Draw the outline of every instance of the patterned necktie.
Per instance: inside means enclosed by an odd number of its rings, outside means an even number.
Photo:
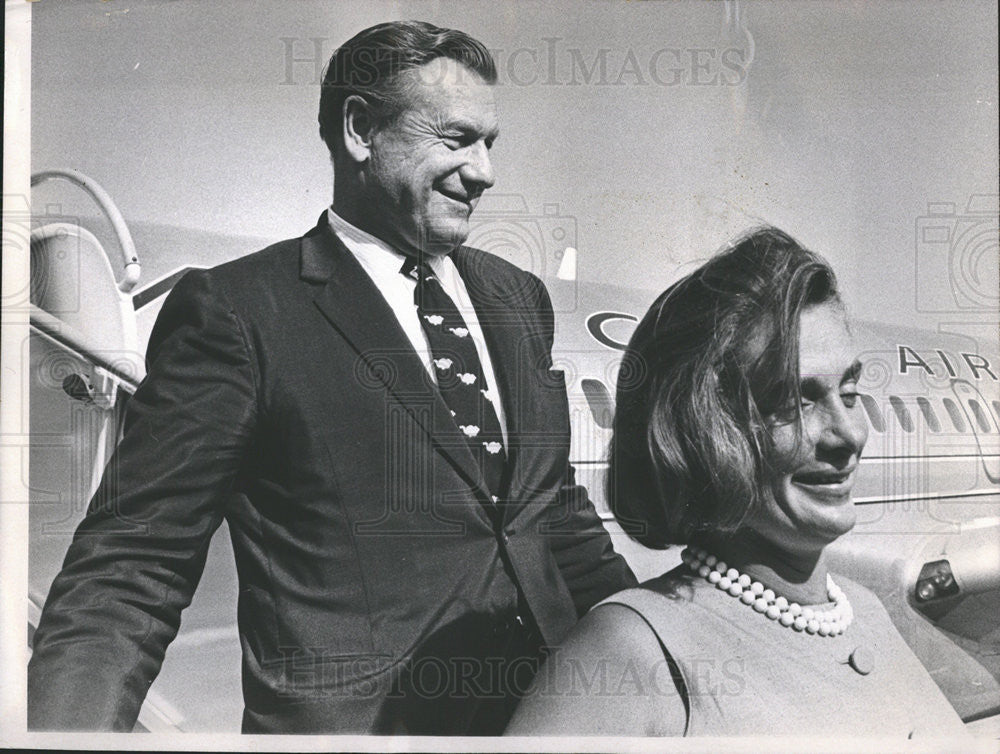
[[[479,463],[487,486],[496,502],[502,485],[506,456],[500,424],[492,401],[487,397],[489,393],[473,337],[459,311],[427,264],[422,265],[422,276],[415,260],[407,259],[400,271],[417,281],[414,298],[420,322],[429,343],[438,388],[459,429],[463,433],[474,456]]]

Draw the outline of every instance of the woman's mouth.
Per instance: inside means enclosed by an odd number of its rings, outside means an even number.
[[[807,470],[793,474],[790,481],[798,487],[803,488],[814,494],[818,494],[822,496],[839,497],[849,494],[853,487],[856,464],[844,469],[821,469]]]

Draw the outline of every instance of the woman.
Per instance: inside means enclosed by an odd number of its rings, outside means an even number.
[[[826,262],[777,229],[765,228],[745,236],[662,294],[639,324],[625,354],[619,380],[608,490],[617,520],[637,541],[654,548],[687,543],[681,566],[639,587],[612,596],[583,618],[562,647],[549,657],[511,722],[507,734],[719,735],[820,734],[863,735],[964,734],[962,723],[898,633],[875,595],[846,578],[828,574],[824,548],[851,529],[856,520],[850,495],[867,432],[856,391],[859,372],[834,274]]]

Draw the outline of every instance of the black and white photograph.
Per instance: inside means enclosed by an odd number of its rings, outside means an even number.
[[[994,751],[1000,740],[1000,144],[997,4],[978,0],[468,0],[5,0],[2,354],[0,423],[0,746],[38,749],[417,751]]]

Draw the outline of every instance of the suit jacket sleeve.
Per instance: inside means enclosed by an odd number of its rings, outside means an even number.
[[[210,539],[222,519],[226,497],[239,473],[256,415],[255,363],[249,341],[234,311],[213,285],[210,273],[198,271],[185,276],[168,298],[154,328],[148,352],[148,374],[127,407],[123,438],[75,535],[61,571],[53,583],[35,636],[28,680],[28,723],[33,729],[132,729],[149,686],[159,671],[166,647],[176,634],[182,609],[188,605],[203,569]]]
[[[585,614],[591,607],[612,594],[637,585],[637,580],[624,559],[614,551],[611,540],[583,486],[576,484],[574,468],[570,465],[567,470],[566,477],[547,518],[546,527],[550,548],[573,599],[579,617]],[[538,307],[547,348],[550,354],[554,338],[554,316],[549,296],[543,284],[538,280],[539,302]]]
[[[584,487],[575,483],[574,470],[570,465],[565,482],[549,517],[549,539],[550,547],[573,599],[579,618],[600,601],[617,592],[637,585],[637,580],[624,559],[614,551],[610,537],[603,525]]]

